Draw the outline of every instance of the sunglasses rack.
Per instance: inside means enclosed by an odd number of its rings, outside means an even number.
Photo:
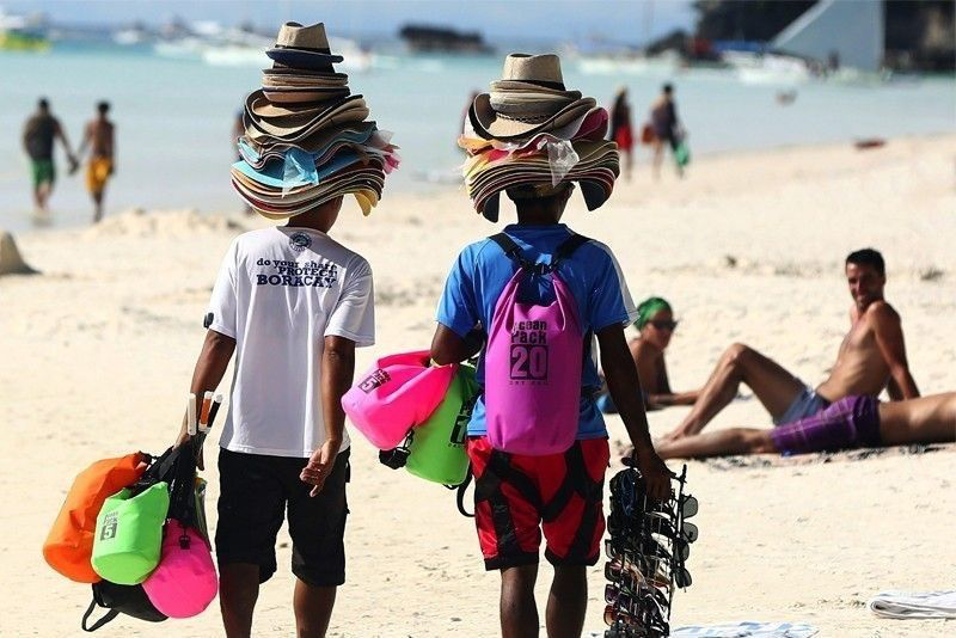
[[[617,473],[610,482],[610,513],[608,519],[610,538],[605,541],[605,551],[608,561],[605,566],[605,575],[608,581],[605,591],[606,605],[604,619],[608,627],[604,637],[664,637],[669,635],[670,613],[675,589],[688,587],[693,583],[685,564],[689,556],[690,546],[699,536],[698,526],[686,520],[697,514],[698,504],[696,498],[685,492],[687,468],[683,467],[681,474],[674,478],[670,497],[665,502],[651,502],[647,499],[645,483],[638,469],[627,459],[628,467]]]

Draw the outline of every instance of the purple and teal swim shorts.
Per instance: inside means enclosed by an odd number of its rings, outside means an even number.
[[[850,396],[837,401],[814,415],[776,427],[771,432],[771,437],[777,450],[784,454],[802,454],[823,451],[834,451],[853,448],[881,446],[881,441],[879,429],[880,424],[878,408],[879,402],[876,398],[868,396]]]

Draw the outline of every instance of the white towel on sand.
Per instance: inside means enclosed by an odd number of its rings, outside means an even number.
[[[956,618],[956,591],[940,591],[920,593],[911,593],[896,591],[888,591],[876,595],[867,605],[876,616],[899,619],[945,619]]]
[[[716,638],[739,637],[791,637],[798,638],[811,637],[817,633],[817,628],[808,624],[794,623],[770,623],[745,621],[736,623],[729,623],[706,626],[685,626],[672,630],[670,637],[712,637]]]

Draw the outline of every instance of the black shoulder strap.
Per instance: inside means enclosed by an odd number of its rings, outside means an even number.
[[[95,597],[84,614],[81,621],[81,628],[87,632],[94,632],[116,618],[120,613],[114,609],[109,610],[104,616],[91,625],[88,625],[89,618],[97,607],[97,602]]]
[[[520,259],[520,248],[508,234],[502,232],[491,236],[488,238],[496,243],[504,251],[507,256],[517,259]]]
[[[473,475],[470,465],[465,478],[462,483],[455,487],[448,487],[457,490],[456,502],[459,512],[466,517],[473,518],[476,514],[467,512],[465,505],[466,492],[473,479]]]
[[[590,238],[579,234],[573,234],[558,246],[552,259],[551,265],[552,269],[560,262],[568,258],[579,248],[586,243],[590,241]]]

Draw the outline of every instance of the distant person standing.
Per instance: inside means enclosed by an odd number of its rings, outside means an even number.
[[[661,94],[652,105],[650,114],[651,124],[655,137],[654,146],[653,169],[655,178],[659,179],[661,166],[665,152],[663,144],[667,143],[675,154],[675,160],[678,147],[683,137],[677,114],[676,106],[673,96],[673,87],[670,83],[663,85]],[[681,161],[676,162],[678,175],[683,176],[683,167]]]
[[[633,132],[631,118],[631,108],[628,98],[627,88],[622,86],[618,90],[610,114],[610,139],[617,143],[620,153],[624,155],[624,174],[627,181],[631,179],[633,140]]]
[[[95,209],[93,222],[97,224],[103,217],[103,202],[106,185],[108,180],[115,172],[115,126],[107,117],[111,105],[106,101],[102,101],[97,104],[97,117],[87,123],[81,145],[78,153],[81,158],[88,146],[90,150],[90,157],[87,168],[87,187],[93,200]]]
[[[30,159],[35,207],[38,213],[45,213],[47,209],[47,201],[52,192],[56,177],[54,157],[54,140],[59,139],[67,155],[71,172],[75,170],[77,161],[71,150],[69,142],[58,119],[51,114],[48,99],[40,98],[37,110],[26,122],[23,133],[23,146]]]

